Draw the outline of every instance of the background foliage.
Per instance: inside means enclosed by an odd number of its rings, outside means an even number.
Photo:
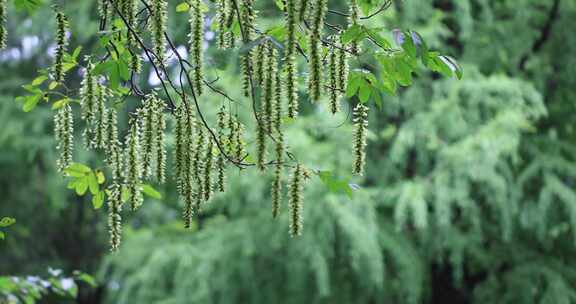
[[[435,74],[419,73],[411,89],[400,89],[399,97],[382,96],[382,109],[371,109],[367,175],[351,180],[360,186],[351,196],[330,192],[318,177],[305,185],[304,233],[300,238],[289,238],[286,215],[275,221],[270,217],[269,177],[251,171],[234,173],[228,193],[214,199],[192,232],[184,230],[180,218],[180,205],[170,184],[161,190],[162,200],[147,200],[141,211],[129,217],[120,253],[108,255],[105,211],[92,211],[91,202],[65,189],[66,181],[56,174],[51,110],[44,104],[27,116],[13,98],[24,93],[20,86],[35,77],[38,67],[49,65],[54,30],[49,9],[40,9],[31,15],[10,5],[8,49],[0,53],[0,147],[0,216],[15,217],[18,223],[2,229],[7,239],[0,242],[0,276],[45,275],[48,267],[62,268],[66,274],[78,270],[96,275],[98,287],[80,282],[80,303],[444,303],[576,303],[576,193],[573,188],[576,171],[573,118],[576,81],[576,38],[568,32],[576,26],[576,4],[572,1],[552,0],[440,0],[432,1],[396,1],[390,11],[368,25],[417,30],[431,47],[458,58],[466,70],[464,80],[440,79]],[[351,163],[351,127],[347,121],[349,109],[333,118],[324,106],[305,105],[303,117],[290,125],[287,137],[299,159],[346,181]],[[86,50],[98,43],[88,34],[97,30],[95,10],[90,1],[67,2],[74,34],[71,45],[83,45]],[[215,41],[207,34],[209,63],[219,68],[220,85],[234,89],[240,78],[230,58],[214,48]],[[185,40],[184,20],[171,5],[170,30],[180,42]],[[278,14],[272,2],[259,8],[272,24]],[[88,163],[96,161],[87,152],[76,157]],[[330,1],[330,6],[345,10],[345,2]]]

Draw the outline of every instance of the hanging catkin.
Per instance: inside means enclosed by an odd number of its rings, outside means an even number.
[[[288,104],[288,116],[291,118],[295,118],[298,113],[297,77],[296,76],[297,72],[296,59],[296,6],[296,0],[287,0],[286,4],[287,12],[286,16],[287,40],[285,60],[286,70],[286,93]]]
[[[165,116],[163,112],[164,106],[164,102],[158,98],[155,99],[157,112],[156,111],[158,126],[156,136],[156,147],[155,152],[156,152],[154,161],[155,165],[155,178],[158,183],[164,183],[166,178],[165,169],[166,171],[166,162],[167,154],[165,142],[165,137],[166,121]]]
[[[314,10],[314,17],[308,40],[310,51],[309,53],[310,57],[310,69],[308,81],[308,90],[311,101],[317,101],[321,98],[322,78],[321,72],[322,70],[322,58],[321,54],[322,50],[321,41],[321,35],[325,16],[327,0],[319,0],[315,1]]]
[[[125,167],[124,182],[127,188],[130,198],[131,209],[134,211],[142,205],[143,199],[141,190],[142,176],[142,159],[140,153],[140,134],[139,125],[135,118],[131,118],[129,123],[130,127],[125,142],[125,154],[124,158],[126,161]]]
[[[216,164],[217,170],[217,176],[216,187],[219,192],[224,192],[226,185],[226,159],[222,150],[218,155]],[[217,115],[218,117],[219,139],[218,139],[220,143],[224,143],[226,140],[225,132],[226,126],[226,115],[225,108],[221,106],[221,108]]]
[[[346,50],[342,44],[338,43],[336,48],[337,58],[337,68],[338,72],[337,83],[337,89],[342,91],[346,90],[348,75],[349,68],[348,61],[348,54]]]
[[[57,161],[57,167],[59,171],[62,171],[72,163],[72,158],[74,141],[73,116],[72,110],[69,104],[65,104],[62,108],[58,109],[54,117],[55,138],[57,143],[57,148],[59,151],[59,157]]]
[[[202,84],[204,75],[203,74],[203,48],[204,34],[203,30],[204,22],[204,16],[202,9],[201,0],[191,0],[190,18],[189,21],[191,30],[189,36],[190,53],[192,58],[192,83],[194,91],[197,95],[201,95],[203,91],[203,87]]]
[[[120,246],[122,230],[122,219],[121,214],[122,198],[121,200],[122,192],[121,185],[115,181],[108,187],[108,225],[111,250],[112,252],[116,252]]]
[[[302,214],[303,208],[302,189],[303,177],[303,173],[301,165],[297,164],[295,168],[292,176],[292,180],[290,184],[289,193],[289,210],[290,233],[291,237],[300,236],[303,224],[303,219]]]
[[[149,27],[152,36],[152,40],[153,50],[157,57],[153,59],[155,59],[157,65],[163,66],[165,60],[164,56],[165,56],[166,41],[164,33],[166,31],[167,9],[167,4],[166,0],[152,0],[150,8],[151,8],[151,19],[149,23]]]
[[[108,110],[105,103],[108,96],[108,93],[105,86],[99,86],[97,90],[96,116],[95,136],[94,145],[95,148],[104,150],[108,144],[108,129],[109,125],[108,114]]]
[[[208,141],[207,148],[205,152],[204,165],[204,174],[203,179],[204,183],[202,196],[204,201],[208,202],[211,198],[212,194],[212,180],[213,158],[213,150],[214,142],[212,138],[208,136]]]
[[[335,48],[331,48],[330,52],[328,56],[329,79],[329,83],[328,88],[329,86],[330,108],[330,112],[335,115],[339,110],[339,105],[338,101],[339,95],[339,90],[338,79],[339,75],[337,58],[337,54]]]
[[[255,13],[253,6],[253,0],[235,0],[242,2],[239,22],[242,24],[241,28],[243,31],[243,43],[249,43],[254,39],[255,19],[256,18]],[[242,85],[244,96],[249,97],[251,94],[251,90],[250,77],[253,71],[253,60],[254,52],[251,50],[245,54],[241,56],[241,65],[243,78],[242,81]]]
[[[98,86],[97,83],[96,78],[93,74],[93,70],[94,66],[88,58],[88,61],[81,84],[80,94],[81,112],[81,118],[86,121],[86,125],[89,130],[91,128],[95,118],[95,110],[97,102],[97,90]]]
[[[348,0],[350,1],[349,6],[349,11],[348,26],[349,28],[358,24],[359,16],[359,11],[358,0]],[[350,48],[349,48],[352,54],[358,54],[360,51],[358,43],[354,41],[350,43]]]
[[[7,31],[7,0],[0,0],[0,50],[4,49],[6,47],[7,41],[8,32]]]
[[[122,170],[122,151],[121,144],[118,137],[117,116],[117,112],[115,108],[111,107],[108,114],[108,142],[105,148],[106,154],[106,163],[110,170],[111,174],[113,180],[118,180],[121,178]]]
[[[54,72],[54,80],[59,83],[63,82],[65,73],[63,65],[64,65],[64,56],[67,50],[68,42],[67,31],[69,30],[69,26],[68,19],[60,9],[56,8],[56,22],[57,26],[56,39],[56,47],[54,59],[53,74]]]
[[[368,107],[367,107],[360,103],[358,103],[354,110],[354,133],[353,150],[354,156],[353,173],[359,175],[363,175],[364,171],[366,154],[365,150],[366,144],[368,121]]]

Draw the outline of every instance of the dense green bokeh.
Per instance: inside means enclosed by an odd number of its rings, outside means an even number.
[[[367,24],[418,30],[430,46],[458,59],[466,71],[463,80],[443,79],[426,71],[416,76],[412,88],[401,89],[398,97],[384,96],[382,109],[371,107],[366,178],[351,178],[359,187],[352,196],[330,192],[318,177],[313,177],[305,186],[304,232],[300,238],[289,237],[285,199],[280,219],[271,218],[270,189],[271,177],[252,170],[231,172],[230,189],[210,203],[193,231],[184,230],[180,215],[182,207],[172,182],[161,188],[163,200],[148,199],[138,213],[126,213],[125,230],[119,254],[109,255],[105,210],[93,210],[90,201],[66,189],[66,181],[56,171],[51,107],[42,103],[31,113],[24,113],[14,97],[24,93],[20,86],[33,80],[39,67],[50,65],[46,51],[52,43],[53,25],[50,9],[42,8],[32,15],[10,8],[8,49],[0,53],[0,216],[15,217],[18,223],[3,230],[7,238],[0,242],[0,275],[46,275],[48,267],[63,269],[66,274],[78,270],[95,275],[98,288],[80,282],[80,303],[576,303],[576,192],[573,188],[576,180],[575,110],[576,86],[576,36],[570,31],[576,27],[576,3],[568,0],[460,0],[396,1],[389,11]],[[288,126],[286,137],[295,155],[309,167],[330,172],[341,180],[350,178],[352,141],[348,101],[342,114],[330,116],[327,105],[303,103],[303,116]],[[98,41],[90,34],[97,30],[95,10],[90,1],[73,1],[65,6],[71,17],[72,45],[91,49]],[[207,75],[228,91],[239,92],[239,74],[234,53],[216,50],[212,39],[208,52],[209,64],[219,70]],[[185,42],[185,17],[176,13],[172,2],[170,30],[176,41]],[[272,1],[260,10],[272,25],[280,16]],[[75,159],[96,166],[102,165],[92,154],[78,151]],[[222,97],[210,96],[202,101],[213,116]],[[39,42],[30,52],[23,47],[25,38]],[[330,0],[330,8],[345,10],[346,3]],[[344,22],[332,15],[329,22]]]

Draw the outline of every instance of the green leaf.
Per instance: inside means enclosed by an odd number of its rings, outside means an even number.
[[[92,194],[92,195],[96,195],[99,191],[99,186],[96,175],[92,172],[87,177],[89,189]]]
[[[52,81],[49,85],[49,90],[53,90],[54,89],[58,86],[58,82],[54,81]]]
[[[37,77],[31,82],[32,86],[37,86],[41,85],[44,81],[48,79],[49,78],[45,75],[42,75]]]
[[[101,208],[104,202],[104,198],[105,194],[104,191],[98,191],[97,193],[93,195],[92,200],[92,204],[94,209],[98,209]]]
[[[63,98],[53,103],[52,108],[54,110],[60,109],[61,108],[69,102],[69,99],[67,98]]]
[[[33,13],[43,4],[43,0],[15,0],[14,4],[17,10],[26,10],[29,14]]]
[[[369,99],[371,95],[372,92],[371,87],[368,82],[364,79],[361,79],[361,84],[359,88],[359,93],[358,97],[359,99],[362,103],[366,103]]]
[[[76,60],[80,54],[81,50],[82,50],[82,46],[78,46],[73,52],[71,56],[72,56],[72,57],[76,62]]]
[[[12,225],[17,221],[13,218],[9,217],[3,217],[0,221],[0,227],[7,227]]]
[[[75,186],[76,186],[75,190],[77,195],[82,196],[85,194],[88,189],[88,178],[79,178],[76,183]]]
[[[184,12],[188,12],[190,8],[189,4],[186,2],[182,2],[176,6],[176,12],[180,12],[178,13]]]
[[[359,88],[360,87],[362,78],[360,77],[358,73],[353,71],[349,75],[348,82],[347,80],[346,96],[349,98],[355,95]]]
[[[25,97],[25,99],[24,104],[22,108],[24,112],[29,112],[33,110],[37,105],[41,97],[41,94],[36,94],[38,95],[30,95]]]
[[[352,41],[356,41],[360,40],[365,37],[366,33],[364,28],[360,25],[356,24],[347,29],[341,36],[341,40],[343,44],[346,44]]]
[[[105,181],[105,177],[104,173],[100,170],[97,170],[95,171],[98,183],[99,184],[103,184]]]
[[[0,240],[4,240],[5,238],[5,233],[1,231],[0,232]]]
[[[95,282],[97,281],[90,275],[86,273],[77,270],[73,272],[73,273],[76,279],[76,280],[84,282],[88,284],[92,287],[96,287],[99,285]]]
[[[160,200],[162,197],[161,193],[148,184],[142,184],[142,192],[146,195],[152,198]]]
[[[83,177],[87,175],[87,174],[91,172],[91,168],[83,164],[79,163],[72,163],[71,165],[64,169],[64,172],[70,175],[70,176],[79,177]]]
[[[344,180],[337,179],[331,171],[321,171],[317,173],[321,180],[327,187],[330,192],[337,193],[342,193],[346,194],[351,199],[353,195],[353,191],[348,182]]]

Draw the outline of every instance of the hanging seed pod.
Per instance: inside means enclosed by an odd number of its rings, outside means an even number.
[[[367,107],[360,103],[358,103],[354,110],[354,128],[355,126],[354,135],[354,140],[353,144],[354,158],[353,173],[359,175],[363,175],[365,164],[366,154],[365,150],[367,143],[366,144],[368,121],[368,107]]]
[[[266,148],[267,142],[266,138],[267,134],[265,121],[261,120],[258,122],[257,120],[257,166],[259,170],[264,171],[265,167],[266,157]],[[262,112],[261,110],[260,117],[263,117]]]
[[[226,168],[226,159],[221,150],[217,158],[216,165],[218,170],[217,175],[216,187],[219,192],[225,192],[226,180],[226,174],[225,176]],[[223,106],[218,113],[219,142],[223,144],[226,140],[225,132],[224,131],[226,127],[226,116],[225,109]]]
[[[280,207],[281,203],[282,179],[282,170],[284,150],[284,137],[282,133],[278,131],[278,134],[275,151],[276,155],[276,160],[277,162],[275,166],[274,176],[272,184],[271,196],[272,200],[272,212],[273,218],[276,218],[279,214]]]
[[[204,182],[203,193],[202,195],[204,200],[207,202],[209,201],[212,195],[212,181],[213,157],[213,149],[214,143],[211,137],[208,138],[208,143],[205,155],[204,162],[204,173],[203,180]]]
[[[193,89],[198,96],[202,94],[203,90],[202,84],[204,76],[203,73],[203,42],[204,34],[203,30],[204,16],[203,14],[200,0],[191,0],[190,18],[189,21],[191,29],[189,36],[190,52],[192,59],[193,68],[191,72]]]
[[[348,55],[342,44],[338,43],[335,51],[337,54],[337,69],[338,73],[337,82],[337,89],[342,91],[346,90],[347,83],[349,70],[348,59]]]
[[[122,232],[122,222],[121,211],[122,201],[121,197],[122,189],[121,185],[115,182],[109,186],[107,191],[108,197],[108,226],[110,238],[110,244],[112,252],[117,252],[120,245]]]
[[[235,152],[235,156],[239,161],[243,159],[246,153],[244,147],[244,143],[242,139],[244,130],[244,126],[238,121],[236,121],[235,132],[235,141],[237,144]]]
[[[166,31],[167,11],[167,4],[166,0],[153,0],[150,7],[151,9],[151,20],[149,24],[149,28],[151,32],[152,36],[152,40],[153,50],[157,57],[155,58],[156,62],[159,66],[163,66],[165,61],[166,43],[164,32]]]
[[[340,95],[338,85],[338,78],[339,76],[337,60],[337,54],[334,47],[330,52],[328,57],[329,61],[328,65],[329,71],[329,85],[330,108],[330,112],[335,115],[339,110],[339,104],[338,100]]]
[[[162,111],[164,104],[162,100],[156,99],[157,118],[158,126],[156,136],[156,144],[157,146],[155,150],[156,151],[155,160],[155,175],[157,183],[164,183],[166,179],[166,173],[165,175],[166,165],[166,156],[167,154],[165,142],[165,137],[166,121],[165,116]]]
[[[140,145],[140,132],[138,123],[133,117],[130,122],[130,128],[128,134],[126,135],[125,148],[125,157],[126,162],[125,166],[124,183],[126,185],[130,198],[131,209],[134,211],[140,207],[143,202],[143,198],[141,190],[142,178],[142,159],[140,153],[141,150]]]
[[[290,215],[289,213],[290,221],[290,235],[293,237],[299,236],[301,234],[303,223],[303,218],[302,214],[303,208],[303,197],[302,193],[303,171],[301,165],[297,164],[292,176],[292,180],[290,185],[289,194],[289,203]]]
[[[121,5],[120,9],[122,14],[126,20],[129,28],[136,29],[137,27],[137,20],[138,0],[122,0],[120,5]],[[133,33],[127,28],[126,34],[127,40],[127,45],[132,46],[136,45],[136,39]]]
[[[109,0],[98,0],[98,14],[101,20],[105,22],[108,18],[108,16],[110,12],[110,4]]]
[[[117,116],[117,112],[115,108],[110,108],[108,115],[108,142],[105,148],[106,154],[106,163],[110,169],[112,178],[115,182],[121,178],[122,170],[122,151],[121,144],[118,137]]]
[[[350,10],[349,8],[348,28],[349,28],[358,24],[359,18],[359,11],[358,0],[348,0],[350,1],[349,6]],[[355,41],[350,43],[350,49],[351,53],[357,55],[360,51],[358,43]]]
[[[263,97],[265,98],[264,105],[266,129],[267,134],[272,132],[275,118],[275,109],[276,93],[275,91],[276,87],[277,63],[277,50],[268,42],[267,48],[266,65],[264,85],[264,92]]]
[[[240,18],[239,22],[243,23],[242,24],[243,34],[243,43],[249,43],[254,39],[255,19],[256,18],[255,13],[253,6],[253,0],[235,0],[238,1],[242,1],[240,11]],[[251,50],[242,56],[241,61],[241,66],[243,78],[242,81],[242,86],[245,97],[249,97],[251,94],[250,75],[252,75],[254,62],[253,57],[254,52]]]
[[[282,92],[282,85],[281,74],[275,71],[274,78],[274,85],[275,89],[273,101],[274,108],[271,114],[272,120],[272,126],[270,132],[272,132],[274,128],[277,132],[281,133],[282,113]]]
[[[8,33],[6,23],[7,25],[7,0],[0,0],[0,50],[6,48],[7,40]]]
[[[298,111],[297,79],[296,76],[297,72],[296,59],[296,6],[296,0],[287,0],[286,5],[287,15],[286,13],[287,35],[287,40],[285,61],[286,67],[286,93],[288,104],[288,116],[291,118],[296,118]]]
[[[109,125],[108,114],[108,110],[105,104],[108,95],[105,87],[99,86],[97,90],[96,116],[95,144],[94,148],[105,149],[108,144],[108,131]]]
[[[310,60],[310,73],[308,81],[308,89],[310,97],[312,101],[318,101],[321,96],[322,78],[321,71],[322,69],[321,46],[320,40],[325,16],[327,0],[319,0],[315,2],[314,11],[314,18],[309,36]]]
[[[73,115],[72,110],[69,104],[65,104],[62,108],[58,109],[54,117],[55,137],[57,144],[57,149],[60,153],[57,163],[57,169],[61,172],[72,163],[73,147],[74,144],[73,139],[74,128],[73,123]]]
[[[53,74],[54,72],[54,80],[59,83],[63,83],[65,73],[63,65],[64,63],[64,56],[67,50],[68,44],[68,38],[66,34],[69,29],[68,19],[61,10],[55,8],[56,12],[56,21],[57,25],[56,40],[56,47],[54,59]]]
[[[233,24],[234,17],[233,8],[233,3],[229,0],[219,0],[217,8],[218,10],[217,12],[219,28],[218,37],[218,49],[225,49],[234,46],[234,40],[233,33],[229,29]]]
[[[93,74],[93,70],[94,66],[88,58],[88,62],[85,70],[83,79],[81,83],[80,95],[81,111],[81,118],[85,120],[87,129],[90,129],[94,123],[96,115],[95,112],[98,100],[97,92],[98,86],[96,78]]]
[[[142,149],[141,155],[143,163],[142,166],[142,170],[143,178],[147,178],[151,176],[152,170],[152,161],[157,145],[156,141],[157,139],[156,135],[158,131],[158,125],[154,99],[155,99],[155,95],[147,95],[143,107],[137,110],[138,123],[142,134],[140,145]]]

